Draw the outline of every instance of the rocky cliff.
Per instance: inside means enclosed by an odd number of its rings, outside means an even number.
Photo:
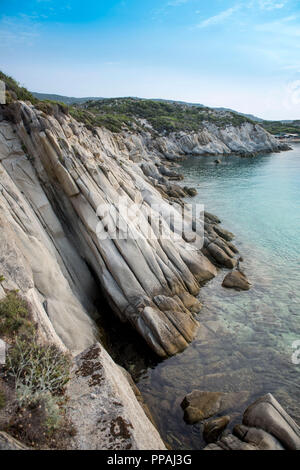
[[[246,124],[234,132],[232,128],[220,130],[213,126],[199,134],[161,137],[151,142],[146,134],[123,132],[117,134],[103,128],[89,129],[55,105],[49,115],[27,102],[16,102],[3,106],[0,128],[1,191],[0,195],[3,253],[1,273],[7,280],[4,288],[17,288],[34,303],[37,316],[43,317],[47,326],[67,348],[79,352],[98,338],[93,317],[93,302],[103,295],[120,319],[130,323],[159,355],[168,356],[183,350],[192,339],[197,325],[194,315],[200,307],[196,298],[201,284],[216,275],[216,269],[211,261],[234,268],[234,247],[226,245],[226,236],[211,227],[212,220],[206,219],[204,247],[201,251],[203,226],[186,217],[187,225],[183,227],[180,213],[182,202],[176,197],[185,195],[183,190],[170,181],[179,177],[174,170],[162,164],[162,157],[188,153],[234,149],[278,149],[278,143],[260,127]],[[113,212],[121,219],[122,228],[129,235],[110,237],[109,230],[113,222]],[[119,209],[120,199],[123,205],[135,207],[137,217]],[[13,256],[19,261],[15,264],[11,261]]]
[[[174,184],[173,180],[179,178],[172,166],[162,162],[162,158],[174,159],[178,154],[205,153],[255,152],[261,150],[280,150],[277,142],[258,126],[246,124],[237,129],[231,127],[221,130],[211,125],[205,130],[191,135],[184,133],[172,134],[151,139],[148,133],[124,131],[116,134],[99,127],[90,129],[70,116],[62,107],[55,105],[47,113],[28,102],[14,101],[0,109],[0,282],[0,299],[10,290],[17,290],[28,301],[41,341],[54,343],[62,350],[68,350],[77,355],[100,339],[96,323],[101,317],[101,298],[109,303],[111,310],[121,321],[130,323],[158,355],[165,357],[181,352],[193,338],[197,327],[195,315],[202,308],[196,297],[202,284],[216,275],[218,265],[233,268],[236,264],[236,249],[231,243],[231,235],[219,226],[219,221],[209,213],[205,215],[204,223],[199,224],[189,212],[183,224],[180,212],[184,203],[179,198],[186,195],[185,190]],[[124,385],[123,392],[116,392],[126,412],[112,418],[130,423],[135,419],[140,427],[132,441],[121,443],[137,448],[165,448],[154,428],[141,411],[134,412],[135,396]],[[101,367],[105,372],[106,393],[116,389],[108,375],[116,375],[117,367],[103,351]],[[119,230],[130,236],[111,237],[110,230],[114,225],[113,214],[118,214]],[[126,207],[135,207],[135,214],[120,209],[120,198]],[[84,441],[78,438],[77,447],[85,447]],[[148,440],[141,437],[145,432],[151,436]],[[104,406],[100,391],[99,405]],[[203,247],[202,242],[203,229],[205,234]],[[79,419],[75,412],[73,420]]]
[[[172,133],[167,136],[160,136],[152,141],[149,147],[155,148],[165,157],[172,160],[181,156],[192,155],[201,155],[205,154],[210,155],[228,155],[235,154],[243,156],[252,155],[262,152],[274,152],[286,149],[287,146],[279,142],[270,134],[263,129],[260,125],[248,122],[244,123],[239,126],[228,125],[221,127],[205,121],[201,130],[197,132],[186,132]]]

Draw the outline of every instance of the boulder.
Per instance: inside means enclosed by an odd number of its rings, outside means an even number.
[[[253,445],[242,441],[232,434],[228,434],[225,436],[223,436],[220,440],[215,443],[209,444],[206,448],[205,446],[204,450],[226,450],[235,451],[235,450],[239,451],[244,450],[248,451],[259,450],[256,446]]]
[[[181,405],[184,410],[184,418],[187,423],[194,424],[198,422],[211,417],[222,412],[229,410],[238,404],[239,405],[247,400],[249,394],[245,391],[233,393],[213,392],[195,390],[187,395],[184,399]]]
[[[275,437],[261,429],[255,428],[253,427],[251,428],[244,425],[236,425],[233,430],[233,434],[237,437],[243,441],[251,444],[256,446],[260,450],[284,450],[284,448],[280,442]]]
[[[186,194],[182,187],[178,185],[174,184],[166,184],[163,189],[168,195],[168,196],[176,198],[182,198],[186,196]]]
[[[221,221],[218,217],[213,214],[210,213],[206,211],[204,213],[204,217],[206,222],[212,224],[220,224],[221,222]]]
[[[207,249],[209,253],[220,265],[225,267],[229,269],[233,269],[236,265],[237,262],[236,259],[232,258],[221,248],[215,243],[210,243],[207,248]]]
[[[230,242],[231,241],[234,239],[234,234],[223,228],[217,225],[214,228],[215,232],[221,237],[225,240]]]
[[[243,272],[236,270],[231,272],[226,275],[223,281],[222,286],[228,288],[232,288],[238,290],[248,290],[251,288],[251,284]]]
[[[212,443],[218,440],[218,439],[222,433],[226,428],[230,421],[230,416],[225,416],[218,418],[205,422],[204,426],[203,435],[204,438],[207,443]]]
[[[184,179],[183,175],[181,174],[179,174],[171,170],[165,166],[164,165],[160,165],[158,169],[162,175],[167,177],[172,180],[180,180]]]
[[[195,189],[197,188],[190,188],[185,186],[184,189],[184,190],[188,196],[193,197],[195,197],[198,193],[199,192]]]
[[[267,394],[248,407],[244,414],[243,420],[243,424],[247,426],[259,428],[277,438],[286,450],[300,450],[300,428],[281,406],[275,398],[271,394]]]
[[[267,394],[256,401],[248,407],[243,416],[243,424],[236,425],[233,430],[233,434],[224,434],[217,442],[208,444],[204,450],[300,450],[300,428],[281,406],[275,398],[271,394]]]

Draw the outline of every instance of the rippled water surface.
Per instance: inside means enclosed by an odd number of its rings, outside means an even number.
[[[254,287],[248,292],[238,292],[222,288],[221,283],[226,273],[223,269],[217,277],[200,290],[200,298],[204,306],[198,317],[201,324],[197,337],[185,352],[160,363],[152,362],[150,366],[143,369],[133,362],[131,368],[134,375],[164,439],[174,448],[196,449],[203,447],[201,424],[190,426],[185,424],[180,404],[185,394],[195,389],[226,392],[247,390],[250,395],[246,404],[238,404],[232,411],[233,423],[239,420],[241,411],[258,396],[267,392],[272,392],[290,414],[300,423],[300,365],[294,365],[291,359],[293,342],[300,339],[300,145],[295,144],[292,151],[265,155],[255,158],[223,157],[220,166],[214,163],[215,157],[191,157],[182,163],[181,171],[185,174],[184,185],[195,186],[200,194],[191,201],[204,203],[207,210],[216,214],[222,219],[223,226],[236,234],[235,242],[245,260],[243,267]]]

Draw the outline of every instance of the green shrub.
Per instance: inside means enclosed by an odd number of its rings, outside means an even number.
[[[15,291],[10,291],[0,302],[0,335],[5,335],[12,337],[18,334],[26,336],[33,336],[35,329],[33,323],[32,325],[30,309],[27,302]]]
[[[154,131],[167,133],[184,131],[191,132],[198,132],[202,127],[205,120],[213,123],[220,127],[230,123],[238,126],[245,122],[251,122],[247,117],[241,116],[232,112],[221,112],[205,107],[188,105],[184,103],[149,100],[133,98],[113,98],[109,99],[92,100],[81,104],[75,105],[70,108],[70,114],[76,119],[82,122],[96,126],[103,126],[114,132],[120,132],[124,126],[131,127],[134,123],[141,131],[144,127],[140,119],[145,120],[152,125]]]
[[[46,394],[59,395],[63,393],[66,385],[69,380],[70,360],[69,356],[63,353],[55,345],[40,345],[35,341],[22,340],[17,339],[13,347],[10,348],[7,358],[6,365],[7,373],[15,379],[15,383],[17,398],[20,404],[33,402],[37,402]]]
[[[48,115],[54,115],[58,112],[56,111],[61,111],[66,114],[68,114],[68,106],[65,104],[61,102],[49,100],[44,100],[42,101],[38,101],[35,105],[36,108],[41,111]]]
[[[36,402],[16,407],[13,414],[7,424],[4,426],[4,430],[25,444],[31,447],[43,449],[50,447],[57,448],[67,435],[74,435],[74,431],[70,422],[66,419],[65,408],[57,398],[48,393],[43,396]]]
[[[42,402],[45,408],[45,417],[46,415],[45,423],[48,433],[52,434],[59,429],[62,424],[63,420],[63,414],[62,416],[63,409],[59,403],[57,398],[48,393],[43,396]]]
[[[261,123],[258,123],[263,127],[269,132],[273,134],[286,134],[290,133],[294,134],[300,134],[299,121],[294,121],[290,123],[283,123],[279,121],[265,121]]]

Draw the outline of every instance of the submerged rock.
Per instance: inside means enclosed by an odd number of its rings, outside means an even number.
[[[244,425],[236,425],[233,430],[234,435],[243,441],[256,446],[260,450],[284,450],[284,448],[280,442],[273,436],[265,431],[261,429],[253,427],[249,427]]]
[[[205,422],[204,426],[203,435],[204,438],[207,443],[212,443],[218,440],[219,437],[226,428],[227,426],[230,422],[230,416],[222,416],[224,417],[216,418],[216,419]]]
[[[197,188],[193,188],[187,187],[185,185],[184,189],[188,196],[193,197],[195,197],[198,193],[199,192],[195,189]]]
[[[231,272],[226,275],[223,281],[222,286],[228,288],[232,288],[238,290],[248,290],[251,288],[251,284],[243,272],[236,270]]]
[[[224,411],[229,410],[237,404],[239,405],[247,400],[249,394],[246,391],[233,393],[211,392],[195,390],[187,395],[184,399],[181,405],[184,410],[184,420],[190,424],[193,424],[213,416]]]
[[[232,434],[229,433],[221,438],[220,440],[215,443],[209,444],[206,448],[205,446],[204,450],[214,450],[212,451],[221,450],[228,450],[232,451],[236,450],[239,451],[244,450],[248,451],[259,450],[256,446],[253,445],[242,441]]]
[[[249,407],[247,409],[244,414],[243,420],[243,424],[252,427],[259,428],[271,434],[279,440],[286,449],[291,450],[300,450],[300,428],[286,412],[272,395],[268,394],[259,399]]]
[[[236,425],[233,431],[234,434],[223,435],[215,444],[210,444],[203,450],[300,450],[300,428],[290,416],[286,412],[272,395],[269,394],[262,397],[248,407],[244,414],[242,425]]]

